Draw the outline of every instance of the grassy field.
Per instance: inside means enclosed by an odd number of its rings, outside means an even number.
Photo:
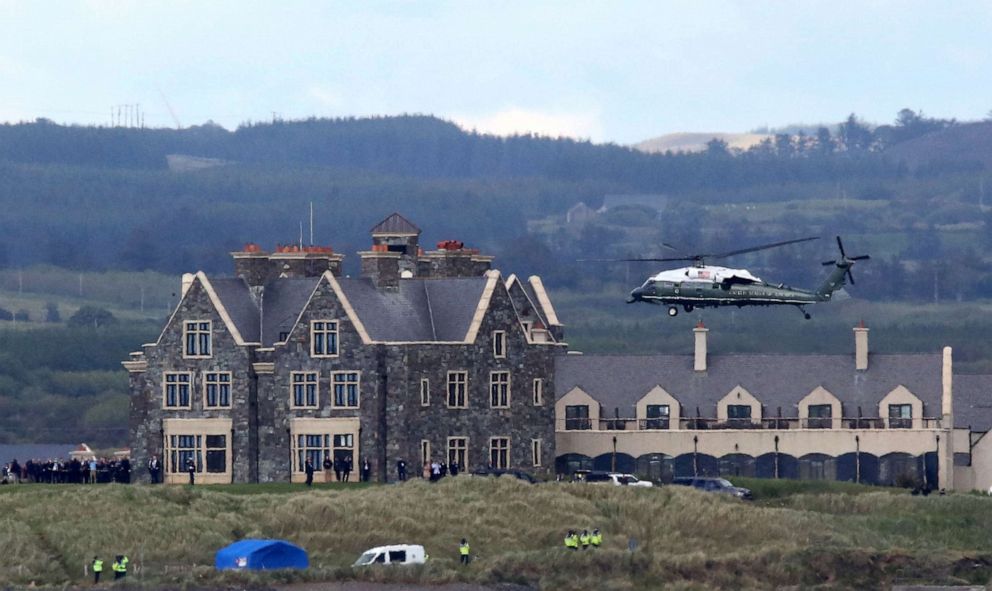
[[[415,584],[511,582],[546,589],[654,589],[773,588],[790,585],[830,588],[883,588],[895,582],[988,583],[992,570],[992,499],[974,495],[914,497],[905,492],[847,484],[746,482],[757,490],[753,504],[680,487],[633,489],[559,483],[528,485],[512,479],[461,478],[436,484],[414,481],[401,485],[343,488],[336,486],[307,490],[287,485],[188,487],[109,486],[87,487],[28,485],[4,488],[0,496],[0,546],[7,551],[6,569],[0,569],[0,587],[84,583],[83,567],[96,553],[105,558],[125,551],[133,559],[131,581],[157,587],[265,586],[288,582],[355,580]],[[215,572],[211,566],[215,550],[240,537],[286,538],[309,550],[312,568],[307,571],[259,574]],[[423,567],[352,569],[348,565],[367,547],[400,542],[424,544],[431,558]],[[570,554],[561,547],[561,537],[568,528],[601,528],[606,538],[601,549]],[[467,568],[457,565],[457,542],[464,536],[471,542],[476,560]],[[638,541],[633,552],[627,550],[630,539]]]

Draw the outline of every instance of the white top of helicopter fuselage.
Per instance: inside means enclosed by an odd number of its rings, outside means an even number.
[[[650,277],[648,281],[658,281],[678,283],[685,282],[694,282],[717,283],[730,279],[743,283],[763,283],[763,281],[746,270],[707,265],[699,267],[688,267],[662,271]]]

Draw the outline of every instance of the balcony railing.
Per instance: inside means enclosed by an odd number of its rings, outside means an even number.
[[[698,417],[673,419],[665,418],[639,419],[628,418],[574,419],[557,419],[556,424],[559,430],[635,431],[694,430],[803,430],[808,429],[827,430],[835,428],[850,430],[917,429],[941,429],[941,417],[909,418],[853,417],[815,417],[811,418],[779,417],[756,419],[734,419],[722,420]]]

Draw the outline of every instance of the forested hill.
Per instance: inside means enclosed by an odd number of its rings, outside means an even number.
[[[855,145],[846,146],[841,136],[788,147],[788,158],[778,159],[782,142],[732,158],[726,147],[717,144],[704,154],[646,154],[630,148],[569,139],[529,136],[500,137],[464,131],[454,124],[428,115],[370,118],[324,119],[244,125],[232,132],[211,123],[180,130],[109,127],[62,126],[46,121],[0,125],[0,161],[49,165],[165,170],[170,153],[214,159],[256,167],[330,167],[423,178],[498,178],[543,177],[573,181],[594,180],[617,182],[637,190],[668,191],[701,188],[725,188],[786,180],[809,181],[897,174],[897,167],[877,158],[867,158],[868,152]],[[830,165],[824,165],[823,158],[842,153],[844,157],[830,158]]]
[[[316,241],[348,254],[367,246],[368,228],[391,211],[400,211],[424,227],[423,244],[453,237],[496,254],[508,270],[538,274],[566,283],[583,276],[570,266],[585,253],[625,255],[665,242],[730,249],[746,242],[775,241],[786,235],[859,232],[899,264],[965,252],[989,233],[982,163],[967,156],[986,152],[961,142],[992,143],[992,134],[971,131],[984,125],[930,119],[904,109],[894,124],[871,128],[853,116],[833,129],[819,128],[815,134],[777,134],[742,152],[714,139],[702,153],[647,154],[622,146],[534,136],[499,137],[466,131],[452,123],[430,116],[324,119],[244,125],[233,131],[211,124],[178,130],[58,125],[46,120],[0,127],[0,268],[45,263],[73,269],[151,269],[172,273],[201,269],[228,272],[228,252],[251,240],[269,246],[298,241],[312,201],[316,211]],[[644,211],[614,212],[580,231],[563,231],[564,212],[580,201],[597,208],[608,194],[662,194],[671,204],[663,216]],[[181,155],[208,168],[182,171],[168,167],[169,155]],[[895,157],[903,146],[915,147],[912,167]]]

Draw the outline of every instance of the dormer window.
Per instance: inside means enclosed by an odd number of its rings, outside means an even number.
[[[492,335],[493,349],[494,358],[506,358],[506,335],[505,331],[494,331]]]
[[[319,320],[311,322],[311,355],[315,357],[333,357],[338,355],[338,325],[336,321]]]
[[[211,337],[211,321],[186,321],[184,324],[184,357],[189,358],[203,358],[210,357],[212,348]]]
[[[818,404],[808,406],[808,428],[813,429],[827,429],[832,427],[832,405],[828,404]]]
[[[889,428],[894,429],[908,429],[912,428],[912,404],[889,404]]]

